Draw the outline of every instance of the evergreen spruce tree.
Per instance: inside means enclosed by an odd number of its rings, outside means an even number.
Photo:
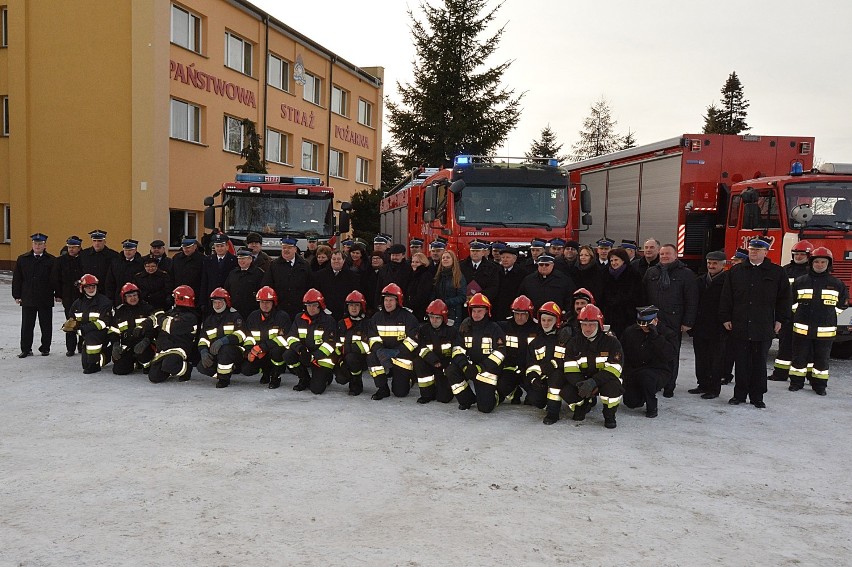
[[[402,180],[406,173],[402,167],[399,156],[394,149],[392,145],[388,144],[383,147],[381,157],[381,188],[386,191],[391,189]]]
[[[541,132],[540,139],[533,141],[529,151],[524,154],[526,158],[532,160],[532,158],[556,158],[561,166],[568,156],[558,154],[564,145],[557,143],[556,135],[548,124]]]
[[[520,104],[523,94],[516,96],[514,90],[500,85],[511,60],[488,68],[485,62],[496,50],[505,28],[501,27],[492,36],[480,38],[494,18],[502,3],[490,10],[486,8],[487,0],[441,0],[441,6],[433,7],[424,1],[420,3],[420,15],[408,10],[416,53],[413,69],[414,81],[404,85],[397,82],[401,103],[387,102],[389,129],[402,153],[403,167],[449,165],[454,156],[460,154],[488,155],[503,143],[520,118]]]
[[[729,134],[738,134],[751,129],[746,122],[747,110],[749,106],[748,100],[744,99],[744,90],[736,72],[732,72],[721,90],[722,98],[721,108],[717,108],[714,102],[709,106],[705,117],[704,133]]]
[[[628,133],[621,138],[620,145],[619,149],[623,150],[632,148],[636,147],[637,144],[634,132],[628,129]]]
[[[381,189],[364,189],[353,194],[351,202],[352,206],[351,216],[352,230],[353,237],[357,238],[361,238],[368,242],[371,242],[380,229],[380,216],[379,209],[380,203],[383,193]]]
[[[618,151],[621,147],[621,138],[614,129],[617,122],[612,119],[611,111],[606,100],[602,97],[592,105],[590,115],[584,120],[583,129],[579,132],[580,140],[572,146],[573,153],[571,157],[571,161],[578,161]]]
[[[268,173],[262,154],[262,146],[260,142],[260,137],[256,130],[254,122],[245,117],[241,122],[245,136],[245,141],[246,145],[242,148],[240,155],[247,161],[243,164],[235,167],[243,173]]]

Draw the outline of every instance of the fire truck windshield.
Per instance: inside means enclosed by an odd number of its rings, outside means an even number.
[[[258,232],[265,235],[290,234],[294,233],[303,234],[309,233],[323,236],[332,235],[332,200],[328,197],[318,199],[301,197],[292,194],[272,193],[259,194],[227,193],[223,209],[223,223],[227,233],[236,233]]]
[[[564,227],[568,221],[568,196],[566,187],[520,186],[467,185],[455,203],[456,219],[460,224],[482,226],[544,225],[555,227]]]
[[[808,229],[827,230],[849,230],[852,226],[852,184],[845,182],[811,182],[809,183],[791,183],[786,185],[785,194],[788,214],[792,215],[795,208],[800,206],[809,207],[813,216],[805,223]],[[791,218],[791,226],[802,227]]]

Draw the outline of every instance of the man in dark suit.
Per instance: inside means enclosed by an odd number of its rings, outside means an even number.
[[[499,281],[499,286],[497,296],[494,302],[494,319],[498,322],[508,318],[512,315],[511,304],[519,295],[518,291],[522,280],[527,276],[527,271],[517,265],[518,253],[518,249],[510,246],[506,246],[501,249],[500,256],[500,264],[498,269]]]
[[[150,242],[150,256],[156,259],[158,264],[158,269],[163,271],[170,272],[172,263],[172,259],[167,255],[165,241],[158,239]]]
[[[80,258],[82,239],[75,235],[69,237],[66,241],[66,247],[67,253],[60,256],[56,259],[52,272],[53,286],[57,297],[61,302],[64,309],[66,320],[73,317],[71,307],[74,301],[80,296],[78,283],[83,274]],[[75,333],[66,333],[66,356],[73,356],[77,350],[78,338]]]
[[[32,355],[32,347],[36,318],[38,318],[41,334],[41,344],[39,350],[43,357],[49,355],[52,336],[52,311],[55,295],[52,274],[55,257],[46,252],[46,241],[48,237],[41,233],[31,235],[32,244],[30,251],[18,257],[13,271],[12,294],[16,302],[22,309],[21,335],[20,342],[21,352],[17,358],[24,358]]]
[[[470,256],[459,263],[462,273],[468,285],[468,298],[479,291],[488,298],[492,303],[496,300],[499,288],[499,279],[498,266],[486,258],[488,254],[488,245],[484,242],[475,240],[470,243]]]
[[[271,263],[269,269],[264,275],[262,286],[269,286],[274,289],[279,299],[279,309],[283,309],[293,319],[304,310],[303,297],[311,286],[312,276],[310,266],[297,251],[297,239],[288,236],[281,239],[281,256]]]
[[[117,252],[109,248],[106,244],[105,240],[107,235],[106,231],[96,229],[88,233],[91,238],[92,246],[81,251],[81,263],[84,274],[87,273],[95,276],[98,280],[98,293],[106,294],[106,287],[107,277],[112,261],[120,256]]]
[[[181,285],[186,285],[192,288],[196,298],[200,298],[202,289],[202,280],[203,262],[204,256],[199,249],[199,243],[195,237],[187,235],[181,240],[181,251],[176,254],[172,259],[172,264],[170,273],[173,285],[177,287]],[[204,302],[196,299],[196,305],[207,303],[206,298]]]
[[[229,251],[229,239],[227,235],[223,233],[213,234],[211,238],[213,249],[213,253],[204,259],[202,271],[201,297],[205,299],[209,297],[210,293],[217,288],[223,287],[229,273],[238,267],[238,262],[236,256]]]

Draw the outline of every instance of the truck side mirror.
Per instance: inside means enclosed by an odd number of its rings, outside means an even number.
[[[591,213],[584,213],[582,216],[582,221],[581,221],[583,225],[588,227],[592,225],[593,221]]]
[[[339,224],[338,228],[340,233],[344,233],[349,232],[350,228],[350,215],[348,210],[344,210],[339,213]]]
[[[580,201],[581,211],[584,213],[590,213],[592,205],[591,200],[591,193],[585,183],[581,188]],[[591,225],[591,220],[586,224]],[[591,217],[588,218],[591,219]]]
[[[449,191],[454,195],[459,195],[466,186],[466,182],[462,179],[458,179],[449,186]]]
[[[423,221],[426,223],[430,223],[435,220],[436,216],[435,210],[433,209],[428,209],[423,211]]]
[[[215,228],[215,209],[212,205],[207,205],[204,211],[204,228],[211,230]],[[205,206],[208,199],[213,200],[211,196],[205,199]]]
[[[352,206],[350,202],[342,202],[341,205],[341,210],[344,211],[348,211],[352,210]]]
[[[203,201],[203,205],[206,207],[210,207],[214,205],[214,197],[210,196],[206,197],[205,197]]]

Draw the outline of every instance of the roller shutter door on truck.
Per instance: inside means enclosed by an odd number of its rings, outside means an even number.
[[[591,211],[593,223],[588,230],[581,233],[580,239],[582,244],[592,244],[604,236],[605,220],[606,188],[607,170],[582,175],[580,182],[586,184],[590,192],[592,204]]]
[[[637,240],[640,164],[631,165],[610,169],[607,192],[607,203],[606,236],[618,243],[623,239]]]
[[[642,163],[642,181],[639,224],[640,230],[639,240],[640,244],[646,239],[655,238],[662,243],[677,243],[678,217],[680,182],[681,154],[671,157]]]

